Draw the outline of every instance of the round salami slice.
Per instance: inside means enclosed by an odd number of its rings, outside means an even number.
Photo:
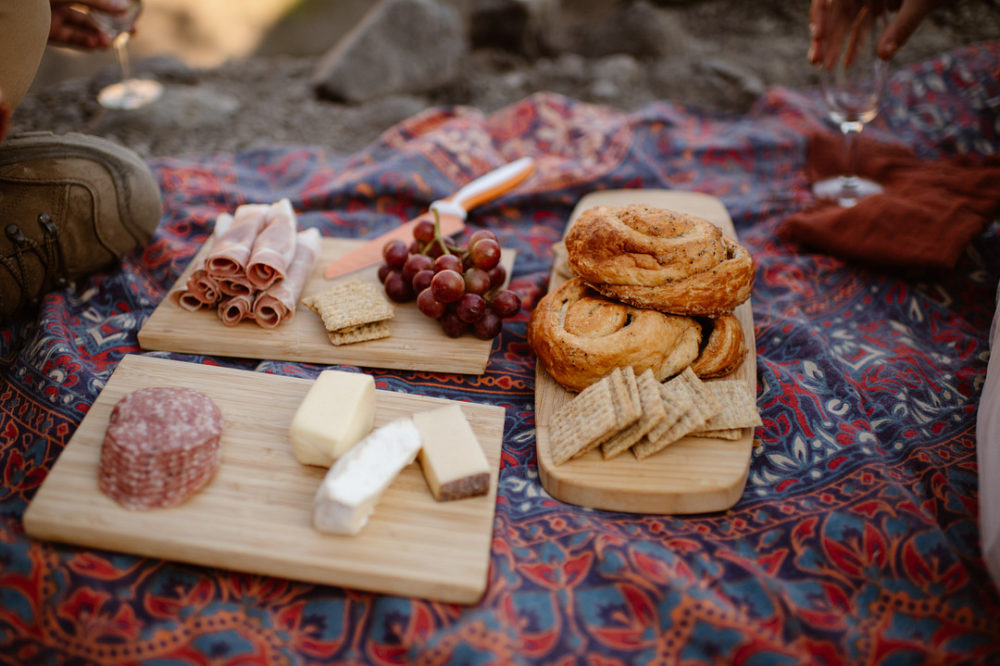
[[[99,476],[99,488],[107,495],[126,508],[139,510],[169,507],[181,503],[207,483],[217,471],[221,456],[220,443],[223,421],[220,411],[211,399],[200,391],[178,387],[154,387],[137,390],[123,397],[113,408],[101,452]]]

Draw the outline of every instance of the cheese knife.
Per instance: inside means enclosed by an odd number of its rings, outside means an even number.
[[[371,265],[381,260],[383,247],[390,240],[399,239],[407,242],[412,239],[412,230],[423,218],[434,222],[434,211],[437,210],[442,236],[450,236],[463,230],[468,211],[477,206],[492,200],[514,188],[528,178],[534,170],[534,160],[528,156],[509,163],[474,179],[451,196],[431,202],[427,212],[373,239],[335,259],[325,269],[323,278],[332,279]]]

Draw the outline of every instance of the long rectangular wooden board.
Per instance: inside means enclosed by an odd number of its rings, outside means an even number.
[[[606,461],[598,449],[559,465],[554,464],[549,446],[549,427],[553,414],[574,395],[557,383],[539,362],[536,366],[536,449],[541,482],[548,492],[558,499],[586,507],[634,513],[689,514],[723,510],[738,502],[745,486],[753,443],[753,430],[747,427],[739,440],[686,437],[641,462],[630,451]],[[689,213],[713,222],[731,237],[737,238],[732,222],[723,204],[716,198],[698,193],[662,190],[611,190],[592,193],[581,198],[570,217],[567,230],[583,211],[597,205],[643,204]],[[748,352],[741,366],[729,377],[744,381],[756,396],[756,353],[751,306],[748,301],[737,307],[735,314],[742,326]],[[552,290],[565,280],[553,271],[549,286]]]
[[[436,502],[431,494],[417,462],[406,468],[380,499],[368,524],[355,537],[320,534],[312,528],[312,500],[326,469],[301,465],[293,455],[287,435],[293,414],[311,385],[311,380],[129,354],[120,363],[34,497],[24,516],[25,532],[36,538],[277,577],[460,603],[477,602],[486,588],[504,421],[504,408],[460,402],[492,468],[488,495],[450,502]],[[209,395],[223,413],[222,464],[212,481],[182,505],[162,510],[134,511],[123,508],[100,492],[97,483],[100,451],[112,406],[127,393],[144,387],[165,385],[193,387]],[[448,400],[377,390],[376,425],[446,404]]]
[[[273,329],[265,329],[250,321],[245,321],[236,326],[224,326],[214,310],[187,311],[164,298],[140,329],[138,339],[141,349],[219,356],[465,374],[481,374],[485,372],[494,340],[479,340],[471,334],[452,339],[444,334],[439,323],[421,314],[414,303],[395,304],[395,315],[391,322],[391,334],[388,338],[338,346],[331,344],[320,318],[299,303],[294,317]],[[356,239],[323,238],[321,253],[303,295],[322,291],[336,283],[357,279],[377,282],[377,265],[332,280],[322,277],[326,266],[342,254],[364,242]],[[182,285],[209,248],[205,244],[177,280]],[[510,277],[516,252],[504,248],[501,261]]]

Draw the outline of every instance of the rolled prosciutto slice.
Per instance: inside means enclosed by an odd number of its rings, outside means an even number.
[[[247,277],[256,290],[263,291],[279,280],[285,277],[287,268],[293,259],[296,247],[296,237],[298,226],[296,216],[289,200],[285,198],[271,205],[267,213],[264,225],[254,242],[246,268]]]
[[[284,279],[275,283],[265,291],[260,293],[254,303],[254,318],[257,324],[265,328],[273,328],[285,320],[291,319],[294,315],[297,303],[311,274],[320,252],[320,236],[317,229],[312,228],[298,233],[296,239],[296,251]]]
[[[193,311],[206,307],[214,306],[221,295],[217,281],[209,276],[205,270],[205,259],[203,256],[185,283],[177,282],[168,294],[168,298],[175,304],[186,310]],[[211,250],[220,237],[225,234],[233,223],[233,215],[224,212],[217,215],[212,234],[206,242]]]
[[[222,296],[218,281],[207,274],[204,269],[198,269],[191,274],[187,281],[187,295],[191,297],[203,306],[210,306],[215,304]]]
[[[218,315],[223,323],[229,326],[235,326],[244,320],[253,318],[253,308],[254,296],[250,294],[227,297],[219,302],[217,310]]]
[[[218,240],[206,258],[206,269],[209,275],[218,278],[245,275],[246,269],[254,242],[264,225],[269,208],[269,204],[243,204],[234,211],[232,225]]]
[[[257,291],[247,277],[243,274],[215,277],[219,289],[223,296],[252,295]]]

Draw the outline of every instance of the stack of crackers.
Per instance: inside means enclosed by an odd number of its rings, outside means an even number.
[[[550,427],[551,454],[556,465],[600,448],[606,460],[630,450],[641,461],[686,436],[710,437],[735,440],[741,437],[744,429],[762,425],[754,395],[744,381],[734,379],[703,381],[688,367],[683,372],[663,383],[657,381],[650,369],[637,377],[631,367],[615,368],[611,374],[586,388],[555,412]]]
[[[394,309],[391,302],[385,296],[381,286],[374,283],[356,280],[334,284],[329,289],[303,298],[302,303],[313,312],[320,316],[332,344],[341,345],[388,337],[390,333],[390,321],[394,316]]]

